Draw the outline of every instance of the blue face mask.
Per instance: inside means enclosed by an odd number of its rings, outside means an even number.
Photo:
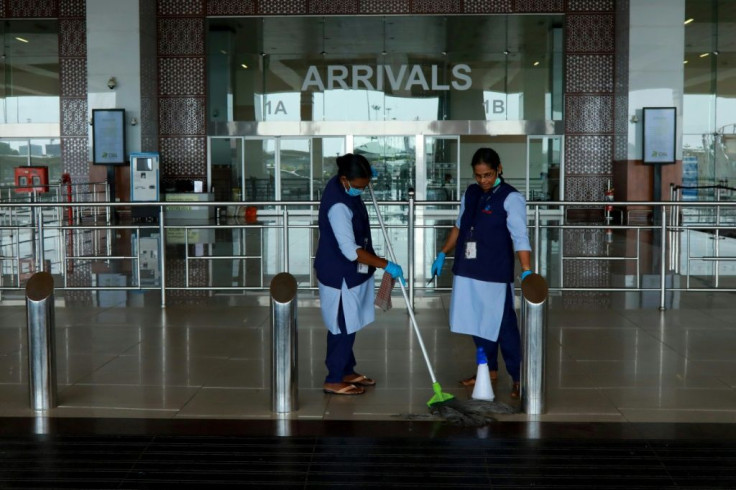
[[[363,193],[364,189],[360,189],[354,188],[351,187],[349,181],[348,184],[348,189],[346,189],[346,193],[350,196],[355,197],[359,196]]]
[[[500,177],[497,177],[496,181],[494,183],[493,187],[494,187],[498,186],[501,182],[501,181]]]

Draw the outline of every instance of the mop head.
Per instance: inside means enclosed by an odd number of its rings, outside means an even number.
[[[520,410],[502,402],[481,400],[467,400],[463,401],[453,398],[449,400],[429,405],[429,410],[433,415],[441,417],[451,424],[466,427],[481,427],[497,420],[492,414],[512,414],[519,413]]]

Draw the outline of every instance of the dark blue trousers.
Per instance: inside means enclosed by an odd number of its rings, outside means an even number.
[[[325,380],[326,383],[339,383],[343,381],[343,377],[354,373],[354,368],[356,361],[353,352],[353,347],[356,334],[354,333],[348,335],[344,316],[342,300],[340,301],[338,312],[338,325],[340,330],[340,334],[332,334],[328,329],[327,340],[327,349],[325,363],[328,370],[328,374]]]
[[[521,340],[516,315],[513,304],[513,295],[507,291],[502,320],[497,343],[477,336],[473,336],[476,347],[482,347],[486,355],[489,368],[489,370],[498,370],[498,350],[499,344],[505,363],[507,371],[512,378],[514,382],[519,382],[522,356],[521,351]]]

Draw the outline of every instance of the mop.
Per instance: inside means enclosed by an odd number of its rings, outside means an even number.
[[[485,425],[495,420],[490,413],[514,413],[518,411],[510,406],[499,402],[482,400],[459,401],[452,394],[444,393],[436,377],[426,349],[403,281],[398,281],[409,314],[410,320],[430,375],[434,394],[427,403],[430,412],[444,418],[449,422],[458,425],[477,427]],[[368,187],[391,261],[395,263],[397,262],[371,183]]]

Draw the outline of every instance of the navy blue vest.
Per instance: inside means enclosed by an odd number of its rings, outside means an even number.
[[[467,189],[465,195],[465,209],[460,221],[460,230],[456,244],[455,260],[453,268],[454,274],[484,281],[509,283],[514,281],[514,256],[512,239],[507,227],[507,213],[504,207],[504,201],[509,194],[518,190],[503,182],[485,194],[478,184],[471,184]],[[465,259],[465,244],[470,239],[475,239],[477,254],[475,259]]]
[[[349,196],[340,182],[339,177],[335,176],[326,185],[320,204],[318,221],[319,231],[319,240],[314,265],[318,279],[321,283],[340,290],[344,279],[350,289],[372,278],[376,267],[369,267],[368,274],[358,273],[358,262],[348,260],[341,251],[329,221],[328,214],[332,206],[338,203],[344,204],[353,212],[352,225],[356,245],[371,253],[375,253],[372,244],[368,213],[361,197]]]

